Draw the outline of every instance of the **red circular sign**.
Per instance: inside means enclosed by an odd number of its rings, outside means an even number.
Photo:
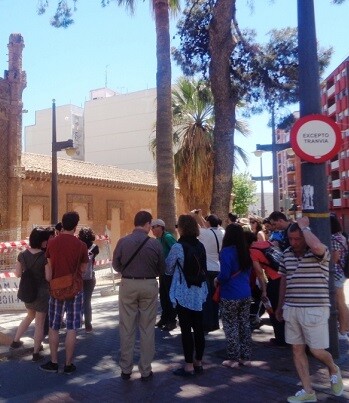
[[[290,135],[291,146],[297,156],[306,161],[314,163],[321,163],[329,160],[339,152],[342,142],[341,131],[337,123],[327,116],[316,114],[301,117],[292,127]]]

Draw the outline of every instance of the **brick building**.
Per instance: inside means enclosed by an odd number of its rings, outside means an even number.
[[[333,119],[339,126],[342,133],[343,143],[340,151],[328,164],[328,178],[330,210],[335,212],[340,219],[343,227],[347,232],[349,229],[349,56],[325,79],[321,85],[321,104],[323,113]]]
[[[3,150],[0,160],[0,240],[5,241],[19,240],[28,236],[33,225],[50,225],[51,188],[51,178],[52,164],[51,155],[45,155],[22,153],[22,114],[23,110],[22,93],[26,85],[26,76],[22,69],[22,53],[24,42],[21,34],[11,34],[9,41],[9,68],[5,71],[4,78],[0,78],[0,138]],[[58,216],[69,210],[75,210],[79,212],[81,224],[91,226],[97,234],[104,234],[107,228],[113,245],[118,238],[132,231],[134,214],[141,209],[149,211],[155,216],[157,215],[157,183],[155,173],[141,170],[122,169],[117,167],[84,162],[77,159],[68,159],[58,158]],[[177,214],[183,213],[186,209],[177,188]],[[74,114],[78,116],[79,110],[74,110]]]

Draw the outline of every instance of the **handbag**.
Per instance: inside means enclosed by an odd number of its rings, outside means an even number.
[[[219,303],[221,299],[220,294],[220,284],[218,284],[212,296],[212,300],[217,303]],[[242,270],[240,270],[236,272],[230,277],[232,278],[236,277],[241,271]]]
[[[214,302],[219,303],[220,301],[220,285],[219,283],[215,289],[214,294],[213,293],[212,299]]]
[[[50,295],[55,299],[61,301],[73,299],[81,290],[81,283],[78,281],[76,273],[72,274],[69,274],[50,280]]]

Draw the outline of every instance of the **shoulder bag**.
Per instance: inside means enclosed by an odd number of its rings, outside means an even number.
[[[212,300],[217,303],[219,303],[221,298],[220,297],[220,285],[219,283],[215,289],[214,293],[212,297]],[[231,274],[231,278],[233,278],[237,276],[241,271],[240,269],[239,271],[238,271],[232,275]]]
[[[79,281],[78,276],[78,270],[81,263],[79,262],[74,273],[69,273],[69,274],[52,279],[49,284],[50,286],[50,295],[55,299],[60,301],[71,300],[81,291],[81,285],[83,280]]]

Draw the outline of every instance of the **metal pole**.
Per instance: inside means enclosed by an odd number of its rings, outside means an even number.
[[[279,193],[279,179],[277,163],[277,151],[275,146],[276,144],[275,118],[275,106],[273,103],[271,113],[272,136],[272,155],[273,189],[273,209],[274,211],[278,211],[280,210],[279,201],[280,200]]]
[[[264,219],[265,215],[265,207],[264,190],[264,186],[263,171],[263,167],[262,156],[261,154],[260,161],[260,167],[261,185],[261,215]]]
[[[52,163],[51,186],[51,224],[57,224],[58,220],[58,184],[57,161],[56,137],[56,108],[55,101],[53,98],[52,103]]]
[[[317,55],[317,46],[315,25],[314,6],[313,0],[298,0],[298,38],[299,60],[299,81],[300,103],[300,115],[301,117],[311,114],[321,114],[318,56]],[[302,183],[302,191],[304,191],[304,186],[311,190],[311,198],[312,202],[306,208],[302,208],[304,215],[309,215],[309,217],[313,231],[324,244],[330,246],[331,242],[327,190],[326,163],[314,164],[302,161],[301,169]],[[330,271],[330,282],[329,282],[331,305],[331,310],[329,323],[330,345],[330,350],[334,358],[338,358],[339,354],[337,322],[337,316],[335,306],[335,294],[333,266],[331,264]]]

